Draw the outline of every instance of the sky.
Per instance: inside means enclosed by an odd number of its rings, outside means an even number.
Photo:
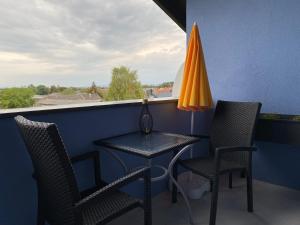
[[[184,60],[186,48],[186,40],[185,33],[151,0],[24,0],[20,1],[12,0],[0,0],[0,87],[23,86],[31,84],[38,84],[68,86],[89,86],[93,81],[100,86],[107,86],[110,81],[112,67],[124,65],[133,70],[137,70],[139,79],[144,84],[157,84],[167,81],[173,81],[180,66]]]

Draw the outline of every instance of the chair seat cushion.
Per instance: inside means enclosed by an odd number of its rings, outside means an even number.
[[[194,172],[195,173],[199,174],[208,178],[211,178],[215,176],[215,159],[212,157],[200,157],[196,158],[183,160],[180,160],[179,163],[184,167]],[[236,162],[232,161],[221,160],[220,170],[220,173],[232,170],[236,170],[243,169],[246,167]]]
[[[119,191],[115,191],[106,196],[100,200],[83,211],[83,224],[86,225],[94,225],[103,224],[120,215],[123,213],[141,205],[140,201],[139,200]]]

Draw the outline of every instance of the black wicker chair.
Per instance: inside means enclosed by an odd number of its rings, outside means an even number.
[[[209,155],[206,157],[193,158],[193,159],[180,160],[174,165],[173,176],[177,180],[177,176],[178,164],[189,170],[210,180],[211,184],[212,194],[210,217],[210,225],[215,225],[216,221],[219,181],[219,175],[229,173],[229,187],[232,188],[232,172],[237,171],[241,171],[247,178],[247,193],[248,211],[253,212],[252,170],[252,152],[257,149],[253,146],[254,133],[257,120],[261,105],[260,103],[240,102],[218,101],[215,112],[210,132],[210,137],[206,136],[200,136],[203,138],[210,138],[210,144]],[[174,204],[177,200],[177,188],[174,186],[172,194],[172,200]]]
[[[100,173],[99,153],[97,151],[89,152],[79,156],[74,157],[70,159],[65,149],[57,128],[55,124],[30,121],[21,116],[17,116],[15,119],[19,128],[32,160],[34,171],[34,177],[37,181],[38,193],[38,212],[37,225],[43,225],[47,222],[52,225],[96,225],[105,224],[117,217],[137,207],[142,207],[144,210],[144,225],[151,225],[151,189],[150,172],[149,168],[143,168],[136,171],[109,184],[107,184],[101,180]],[[84,160],[94,160],[95,187],[85,191],[79,192],[71,163],[75,163]],[[144,200],[143,202],[122,192],[118,191],[119,188],[140,178],[144,178]]]

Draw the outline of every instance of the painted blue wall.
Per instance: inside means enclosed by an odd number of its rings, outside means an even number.
[[[205,53],[206,64],[213,95],[215,99],[221,99],[251,101],[260,101],[263,103],[262,112],[273,112],[287,114],[300,114],[300,17],[300,1],[296,0],[249,0],[245,1],[237,0],[187,0],[187,33],[189,33],[194,20],[198,23],[201,35],[202,42]]]
[[[32,167],[31,162],[19,134],[13,118],[0,119],[0,139],[1,143],[0,156],[0,225],[27,225],[35,224],[36,212],[36,186],[31,176],[32,172]],[[67,149],[71,156],[95,149],[91,142],[97,139],[138,130],[138,121],[141,105],[134,105],[132,106],[114,106],[110,108],[100,108],[95,110],[53,113],[30,116],[27,117],[34,120],[53,122],[57,124]],[[176,110],[176,103],[153,104],[149,107],[153,114],[155,129],[165,131],[187,134],[189,129],[189,114]],[[121,167],[105,153],[101,154],[102,174],[105,180],[109,182],[122,175]],[[88,163],[81,163],[74,168],[81,188],[88,187],[93,181],[92,165]],[[141,165],[143,161],[137,157],[129,156],[125,154],[120,154],[130,167]],[[137,196],[141,196],[143,188],[141,182],[130,186],[126,190],[130,193]],[[166,189],[166,181],[153,183],[153,193],[154,195]],[[170,154],[156,159],[155,158],[154,162],[165,165],[169,162]]]
[[[218,99],[248,101],[259,101],[263,103],[262,112],[274,112],[286,114],[300,114],[300,0],[250,0],[246,1],[236,0],[187,0],[187,33],[188,35],[195,20],[199,26],[213,98]],[[294,188],[300,189],[300,173],[295,171],[300,171],[300,147],[261,142],[257,144],[260,150],[254,154],[253,162],[255,178],[269,182]]]
[[[251,0],[247,1],[233,0],[187,0],[187,31],[189,32],[193,21],[198,22],[200,29],[212,91],[215,99],[252,100],[263,102],[263,112],[277,112],[291,114],[300,114],[299,100],[300,92],[299,86],[300,80],[300,2],[296,0]],[[22,225],[35,224],[36,188],[31,176],[32,170],[31,162],[12,118],[0,119],[0,138],[1,143],[0,156],[0,225]],[[115,106],[115,107],[84,111],[42,114],[28,117],[32,119],[57,123],[70,155],[75,155],[93,149],[92,141],[96,139],[133,131],[137,129],[137,120],[140,110],[140,106]],[[258,143],[260,150],[254,154],[254,173],[256,178],[267,181],[300,189],[299,171],[300,147],[280,145],[269,143]],[[150,109],[154,115],[155,129],[173,132],[189,133],[189,113],[177,112],[175,103],[151,105]],[[103,177],[109,182],[121,175],[121,169],[117,163],[110,159],[106,154],[102,154]],[[91,165],[84,164],[75,167],[81,189],[87,186],[92,182]],[[206,133],[209,126],[211,115],[197,114],[197,132]],[[131,166],[139,165],[142,161],[136,158],[132,160],[128,155],[122,154],[122,158]],[[161,182],[153,185],[153,193],[156,194],[165,189],[167,183]],[[141,195],[140,184],[136,184],[127,189],[131,194]],[[158,163],[167,164],[169,156],[156,159]]]
[[[259,150],[253,154],[253,175],[256,179],[271,183],[296,189],[300,190],[300,163],[300,147],[288,145],[281,144],[277,144],[266,142],[259,142],[255,144],[259,147]]]

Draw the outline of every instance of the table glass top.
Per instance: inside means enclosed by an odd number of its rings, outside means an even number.
[[[115,148],[121,150],[133,152],[145,155],[149,155],[170,149],[181,146],[190,144],[198,141],[198,138],[176,134],[166,133],[155,131],[147,135],[140,132],[136,132],[110,138],[99,140],[94,143],[97,145],[103,145],[109,147]]]

